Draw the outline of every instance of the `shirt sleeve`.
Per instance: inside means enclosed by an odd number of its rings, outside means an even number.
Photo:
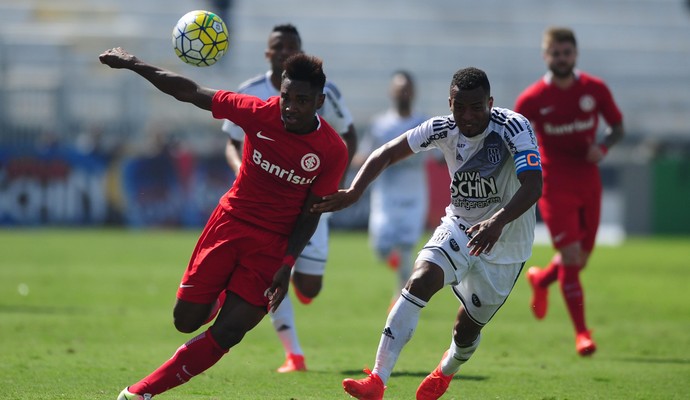
[[[616,125],[622,122],[623,117],[621,112],[616,103],[611,92],[607,86],[602,82],[600,93],[601,114],[606,122],[611,126]]]
[[[329,151],[329,156],[327,160],[324,160],[324,167],[312,186],[311,191],[318,196],[323,196],[334,193],[338,190],[340,182],[345,171],[348,161],[347,150],[344,143],[336,143],[337,149],[332,149],[335,151]]]
[[[411,149],[416,153],[434,148],[441,148],[442,143],[445,142],[448,137],[450,131],[454,124],[448,117],[435,117],[425,121],[416,127],[411,129],[406,132],[408,143]]]
[[[229,138],[235,140],[239,141],[243,141],[245,134],[243,130],[238,126],[232,122],[226,119],[223,123],[221,130],[228,135]]]
[[[540,155],[538,148],[537,139],[529,121],[523,115],[516,113],[512,113],[506,123],[507,129],[507,134],[504,134],[504,140],[511,150],[516,167],[516,173],[519,174],[524,171],[531,170],[542,170]]]
[[[322,108],[318,110],[319,113],[323,118],[337,133],[342,135],[347,132],[348,128],[353,122],[352,115],[347,107],[343,98],[336,85],[331,82],[327,82],[324,88],[325,99]]]
[[[255,120],[259,109],[266,105],[266,102],[254,96],[227,91],[219,90],[214,96],[212,102],[212,114],[215,119],[225,119],[230,121],[235,124],[239,125],[239,129]]]

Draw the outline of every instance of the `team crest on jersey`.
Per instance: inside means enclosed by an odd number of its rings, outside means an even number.
[[[592,95],[587,94],[582,96],[579,101],[579,106],[582,111],[586,112],[590,112],[595,108],[596,104],[596,102]]]
[[[304,155],[301,160],[301,165],[304,170],[308,172],[311,172],[317,169],[320,165],[320,160],[318,156],[316,154],[312,153],[307,153],[309,154]]]
[[[498,165],[500,163],[501,159],[501,153],[499,147],[495,145],[491,145],[486,148],[488,161],[494,165]]]

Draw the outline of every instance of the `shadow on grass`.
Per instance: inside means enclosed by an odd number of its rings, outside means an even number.
[[[612,361],[635,363],[662,364],[677,364],[681,365],[690,364],[690,359],[666,358],[667,359],[659,358],[647,358],[635,357],[633,358],[613,358]]]
[[[0,314],[6,313],[7,314],[42,314],[46,315],[59,314],[83,314],[87,312],[87,310],[82,308],[74,307],[37,306],[23,305],[4,305],[0,304]]]
[[[391,377],[416,377],[423,378],[427,376],[431,371],[400,371],[398,372],[392,372]],[[484,381],[490,378],[486,376],[474,375],[457,374],[454,379],[474,381]],[[362,375],[362,369],[358,370],[345,370],[341,371],[341,375],[346,376],[353,376],[356,378],[357,375]]]

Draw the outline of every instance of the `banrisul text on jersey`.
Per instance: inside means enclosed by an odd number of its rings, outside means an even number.
[[[262,154],[258,150],[254,149],[252,157],[255,164],[265,171],[287,181],[288,182],[301,185],[305,185],[309,184],[314,180],[314,176],[310,177],[303,177],[299,175],[296,175],[294,169],[288,170],[263,158]],[[310,170],[314,164],[318,159],[314,160],[315,155],[311,154],[312,158],[303,158],[302,163],[303,167],[307,165]]]

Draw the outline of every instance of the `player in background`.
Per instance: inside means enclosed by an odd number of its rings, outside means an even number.
[[[476,68],[465,68],[456,72],[451,80],[449,102],[451,115],[434,117],[381,146],[368,158],[349,188],[324,197],[324,201],[312,207],[317,212],[335,211],[353,204],[384,169],[418,152],[435,148],[443,153],[451,178],[450,203],[440,224],[417,257],[413,273],[389,314],[380,339],[373,371],[365,370],[368,376],[360,380],[346,379],[342,383],[346,392],[359,399],[375,400],[382,399],[387,381],[404,346],[414,334],[421,312],[433,295],[448,285],[461,303],[454,324],[451,341],[438,366],[422,382],[415,393],[418,400],[438,399],[445,393],[453,376],[472,355],[480,343],[482,330],[507,299],[526,261],[530,257],[534,238],[535,204],[540,196],[542,183],[540,159],[536,139],[527,119],[511,110],[494,107],[488,78],[484,72]]]
[[[567,308],[575,328],[576,350],[582,356],[594,354],[596,347],[585,321],[584,296],[579,272],[585,267],[594,247],[600,219],[602,188],[598,165],[611,147],[624,136],[622,115],[605,83],[601,79],[576,69],[578,52],[575,34],[570,28],[552,27],[545,30],[542,43],[543,57],[548,70],[547,74],[525,89],[516,100],[515,110],[530,120],[538,136],[544,171],[544,192],[537,206],[549,230],[556,253],[544,269],[534,266],[529,268],[526,275],[533,292],[531,307],[536,319],[543,319],[547,311],[549,285],[558,280]],[[604,139],[598,142],[596,137],[601,115],[609,126]]]
[[[426,158],[419,155],[395,164],[381,173],[377,180],[373,182],[370,193],[370,208],[368,229],[370,243],[379,258],[388,262],[389,266],[396,271],[398,283],[395,288],[393,298],[395,302],[411,274],[414,261],[413,251],[420,238],[425,226],[428,208],[427,176],[424,163]],[[375,115],[352,162],[352,167],[359,167],[374,150],[406,131],[422,123],[428,117],[413,109],[415,87],[414,80],[409,71],[400,70],[393,73],[389,88],[391,107],[384,112]]]
[[[271,66],[270,70],[241,84],[237,92],[255,96],[263,99],[278,95],[285,60],[292,55],[303,52],[301,38],[296,27],[290,24],[275,25],[269,36],[265,56]],[[328,252],[328,239],[329,233],[328,220],[329,214],[324,214],[321,219],[316,231],[303,251],[298,257],[293,271],[292,280],[297,298],[304,304],[309,304],[321,291]],[[275,330],[284,348],[286,355],[285,363],[276,370],[281,373],[307,370],[302,348],[298,339],[293,307],[290,297],[286,297],[279,308],[269,314]],[[324,89],[325,100],[322,107],[318,110],[319,115],[341,135],[347,146],[349,160],[354,155],[357,145],[357,139],[352,118],[337,87],[327,80]],[[225,153],[228,163],[235,173],[239,173],[244,135],[243,129],[230,121],[224,121],[222,129],[228,136]]]
[[[336,132],[315,113],[324,101],[323,87],[326,80],[320,59],[303,54],[297,54],[286,61],[279,95],[264,101],[256,97],[203,87],[182,76],[146,63],[118,47],[100,54],[100,61],[112,68],[130,69],[146,79],[162,92],[211,112],[216,119],[231,119],[248,133],[240,172],[229,191],[223,195],[201,234],[180,284],[173,312],[174,325],[180,332],[192,333],[216,315],[214,305],[222,291],[227,295],[212,326],[177,349],[172,357],[149,375],[121,392],[117,400],[144,400],[182,384],[211,367],[259,323],[269,310],[275,310],[287,294],[292,266],[316,228],[321,214],[310,212],[310,207],[324,195],[337,191],[348,161],[346,146]]]

